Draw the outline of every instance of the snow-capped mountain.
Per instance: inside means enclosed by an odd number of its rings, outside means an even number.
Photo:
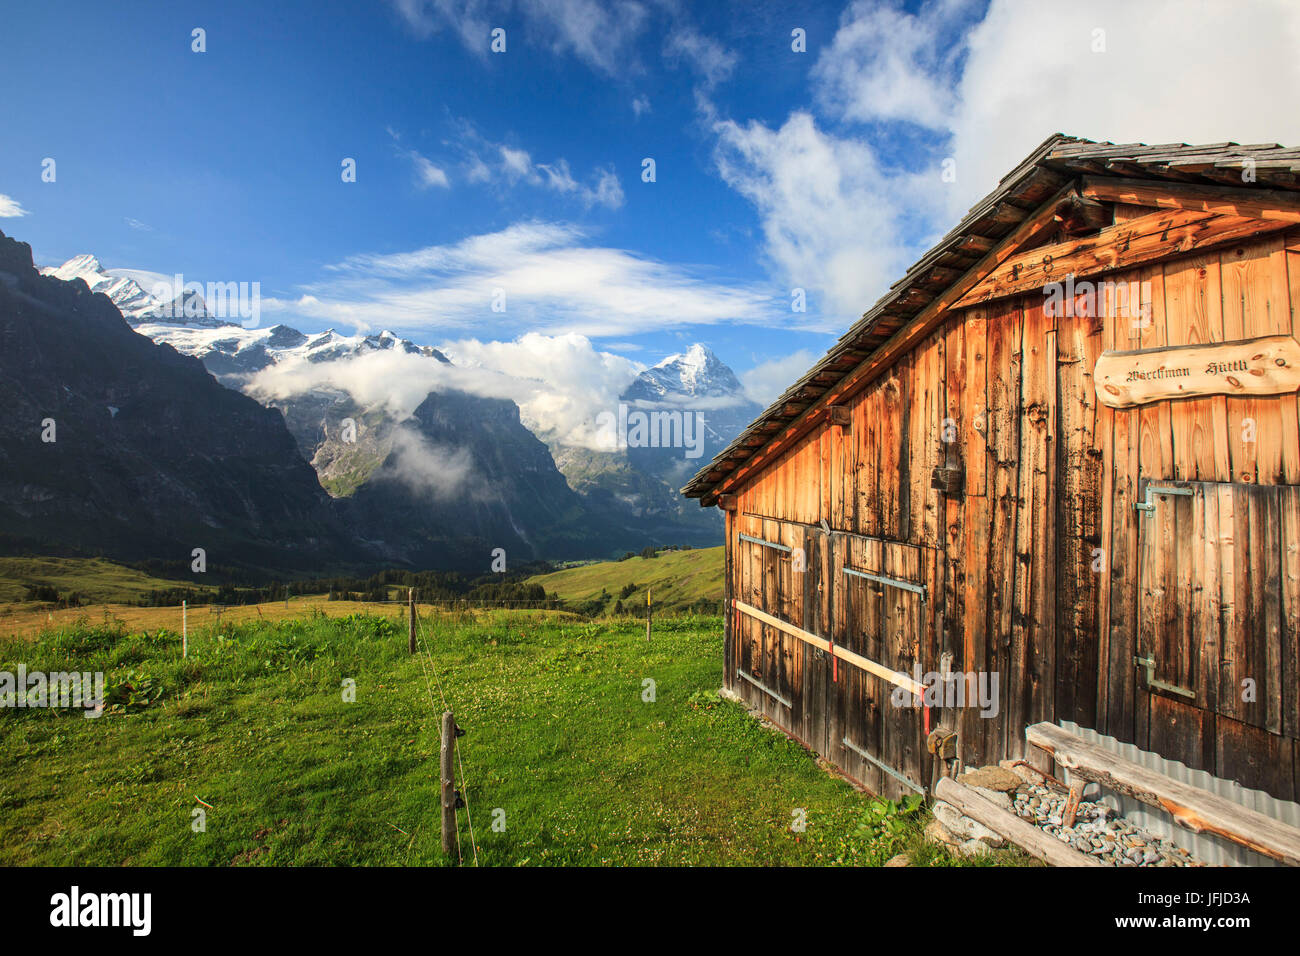
[[[82,254],[68,260],[60,266],[41,268],[39,273],[67,281],[81,278],[92,291],[105,293],[131,325],[160,320],[168,316],[167,321],[176,324],[212,328],[226,327],[229,323],[211,315],[202,296],[195,293],[173,293],[172,280],[162,277],[147,290],[136,279],[143,274],[127,270],[105,270],[94,255]],[[165,289],[167,294],[156,294]]]
[[[390,454],[403,419],[382,401],[361,403],[345,388],[324,379],[309,388],[294,388],[272,399],[252,384],[256,374],[275,367],[300,371],[303,363],[322,365],[385,350],[425,357],[434,362],[451,365],[447,357],[435,348],[417,345],[386,330],[376,334],[343,335],[332,329],[311,336],[283,324],[254,330],[236,326],[200,328],[163,323],[138,324],[136,331],[185,355],[199,359],[218,380],[280,410],[304,457],[313,465],[323,485],[333,494],[349,497],[375,473]],[[344,422],[363,423],[344,434]]]
[[[650,448],[627,439],[612,452],[565,445],[522,420],[515,401],[455,387],[483,381],[469,355],[457,363],[435,347],[419,345],[392,332],[344,335],[332,329],[310,335],[283,324],[252,328],[218,319],[192,299],[189,318],[171,318],[175,305],[154,293],[168,277],[127,270],[106,270],[94,256],[84,255],[42,273],[106,296],[139,335],[196,360],[224,385],[272,409],[335,504],[329,504],[389,560],[434,566],[494,541],[521,555],[560,557],[599,556],[649,544],[714,544],[720,529],[717,513],[683,500],[677,492],[684,478],[737,433],[756,412],[733,372],[707,347],[697,343],[633,377],[620,396],[620,416],[628,409],[696,414],[690,455],[679,440]],[[111,420],[135,413],[120,402],[104,403]],[[373,354],[377,362],[352,362]]]
[[[356,566],[381,560],[349,531],[340,508],[323,492],[314,471],[303,461],[283,419],[251,398],[221,386],[197,363],[134,333],[108,298],[88,292],[89,281],[64,281],[37,274],[28,245],[0,234],[0,274],[14,279],[0,283],[0,401],[10,413],[0,420],[0,525],[6,542],[40,554],[68,550],[128,561],[153,560],[181,564],[200,545],[215,564],[304,572],[314,567]],[[43,446],[36,432],[24,424],[34,417],[58,424],[57,441]]]
[[[623,395],[624,400],[657,402],[668,400],[676,401],[715,398],[744,398],[743,387],[733,372],[708,347],[696,342],[690,346],[685,353],[670,355],[651,368],[641,373]]]
[[[373,351],[390,350],[424,355],[440,362],[450,364],[446,356],[435,348],[417,345],[387,330],[371,335],[342,335],[332,329],[309,336],[283,324],[250,330],[234,324],[207,328],[152,322],[137,325],[136,331],[160,343],[169,344],[179,352],[198,358],[217,378],[258,372],[270,366],[300,359],[317,364]]]
[[[685,480],[734,438],[762,409],[747,398],[735,373],[704,345],[696,342],[683,353],[668,356],[654,366],[641,372],[619,397],[628,407],[621,417],[631,422],[637,412],[655,413],[666,412],[679,421],[686,415],[679,441],[665,444],[663,430],[649,447],[632,432],[618,436],[623,445],[618,452],[596,451],[551,444],[557,465],[573,487],[591,498],[605,497],[663,525],[691,529],[694,534],[717,535],[722,525],[717,511],[698,508],[678,493]]]
[[[304,375],[304,364],[318,366],[375,352],[391,351],[420,356],[444,365],[473,366],[472,359],[455,362],[435,347],[418,345],[387,330],[374,334],[344,335],[333,329],[309,335],[283,324],[251,329],[210,315],[200,296],[189,300],[191,315],[150,290],[171,292],[166,277],[126,270],[105,270],[94,255],[80,255],[42,273],[65,280],[81,279],[93,292],[104,292],[138,333],[198,360],[222,383],[279,410],[302,455],[331,495],[362,501],[384,496],[370,485],[381,484],[412,429],[430,429],[417,415],[408,419],[380,398],[358,399],[345,384],[350,370],[320,376]],[[640,372],[620,395],[620,402],[637,411],[663,410],[691,415],[692,447],[638,447],[633,441],[609,452],[562,444],[551,434],[533,433],[547,442],[553,463],[534,463],[523,470],[543,474],[555,468],[592,511],[594,523],[613,522],[658,543],[708,543],[717,532],[717,515],[683,500],[677,491],[690,473],[728,443],[762,409],[747,399],[737,375],[705,345],[696,343]],[[519,471],[529,435],[521,423],[508,424],[496,408],[500,401],[447,390],[431,394],[422,411],[438,408],[438,441],[455,434],[463,447],[475,435],[474,458],[492,486],[527,487]],[[487,464],[494,441],[518,461]],[[281,390],[262,372],[277,374],[282,369],[294,387]],[[553,489],[546,495],[558,509],[563,495]],[[500,427],[484,432],[482,422],[500,419]],[[493,505],[508,512],[514,507],[503,501]],[[385,508],[398,504],[385,498]]]
[[[706,444],[702,459],[692,462],[698,467],[728,443],[761,412],[762,408],[748,398],[734,372],[703,344],[694,343],[683,353],[671,355],[639,375],[621,396],[623,401],[648,409],[679,409],[695,413],[702,420]]]

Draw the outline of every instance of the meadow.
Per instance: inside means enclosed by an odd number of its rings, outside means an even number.
[[[142,627],[88,614],[33,635],[0,636],[0,669],[104,671],[108,686],[108,712],[94,720],[64,709],[0,709],[0,864],[143,865],[442,865],[463,861],[441,853],[438,829],[438,724],[445,705],[466,733],[458,745],[466,809],[458,813],[460,854],[465,865],[879,864],[904,851],[918,866],[958,863],[921,836],[924,808],[890,806],[855,790],[800,747],[720,697],[721,619],[689,614],[659,618],[649,645],[642,622],[631,618],[591,620],[555,611],[421,612],[420,654],[409,656],[402,610],[349,614],[330,601],[277,621],[260,618],[191,624],[188,658],[181,658],[180,634],[172,626]],[[1016,862],[998,855],[977,862]]]
[[[724,547],[659,552],[654,558],[637,555],[620,561],[598,562],[531,577],[525,583],[541,585],[548,594],[555,593],[570,606],[589,606],[595,604],[605,613],[613,612],[620,602],[625,610],[643,615],[647,589],[651,590],[655,612],[697,609],[723,599],[723,575]]]

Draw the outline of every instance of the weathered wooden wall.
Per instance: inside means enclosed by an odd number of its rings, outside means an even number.
[[[1138,320],[1106,303],[1100,316],[1051,317],[1041,293],[997,300],[957,312],[851,401],[851,427],[822,426],[740,487],[728,524],[728,589],[732,596],[896,670],[990,671],[999,674],[999,713],[984,719],[975,707],[929,713],[930,724],[958,730],[961,760],[968,766],[1022,754],[1025,725],[1066,718],[1287,799],[1300,793],[1300,648],[1300,495],[1247,496],[1242,486],[1300,485],[1300,433],[1296,398],[1196,398],[1115,410],[1097,403],[1091,373],[1102,351],[1221,341],[1279,333],[1300,335],[1300,233],[1293,231],[1105,276],[1115,282],[1146,283],[1149,310]],[[828,654],[743,615],[730,616],[726,682],[788,731],[878,793],[897,795],[908,788],[842,743],[845,738],[921,787],[932,782],[922,710],[890,705],[891,684],[840,661],[834,675]],[[1149,519],[1133,509],[1150,481],[1219,483],[1209,491],[1218,528],[1205,529],[1208,504],[1196,515],[1165,508]],[[1222,650],[1177,648],[1178,607],[1202,602],[1221,618]],[[1160,670],[1202,683],[1196,700],[1149,691],[1134,658],[1155,646],[1161,656]],[[942,465],[964,470],[964,493],[947,495],[931,487],[932,470]],[[926,586],[925,602],[912,592],[845,575],[846,566]],[[1259,683],[1259,706],[1221,703],[1245,676]],[[805,551],[806,571],[796,571],[792,553],[737,539],[739,533]],[[1151,533],[1162,535],[1172,563],[1139,569],[1141,556],[1156,554]],[[1271,608],[1262,624],[1235,620],[1245,606]],[[737,666],[791,705],[734,676]],[[1202,657],[1199,671],[1183,658]]]

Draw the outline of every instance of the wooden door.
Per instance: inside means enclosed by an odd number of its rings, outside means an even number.
[[[854,536],[844,541],[835,570],[837,591],[843,596],[843,613],[837,616],[837,642],[852,652],[914,678],[914,664],[931,665],[923,656],[927,626],[927,551],[912,545]],[[929,769],[924,748],[923,710],[886,679],[840,662],[837,681],[842,715],[839,729],[844,757],[856,776],[875,792],[894,799],[929,788]]]
[[[1300,717],[1297,713],[1297,686],[1300,680],[1300,488],[1234,483],[1143,480],[1138,487],[1139,534],[1137,667],[1140,682],[1149,692],[1280,734],[1300,737]]]

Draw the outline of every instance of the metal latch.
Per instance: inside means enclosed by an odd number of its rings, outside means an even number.
[[[937,467],[932,469],[931,480],[931,487],[949,496],[956,497],[962,497],[964,493],[964,470],[959,467]]]
[[[1149,689],[1157,689],[1180,695],[1188,698],[1195,699],[1195,692],[1157,679],[1154,675],[1156,664],[1154,658],[1134,657],[1134,664],[1146,668],[1146,684]]]
[[[1159,494],[1165,494],[1189,496],[1194,496],[1193,489],[1169,486],[1159,486],[1149,483],[1146,487],[1145,501],[1133,503],[1134,509],[1142,512],[1149,517],[1154,514],[1156,505],[1152,495]]]

